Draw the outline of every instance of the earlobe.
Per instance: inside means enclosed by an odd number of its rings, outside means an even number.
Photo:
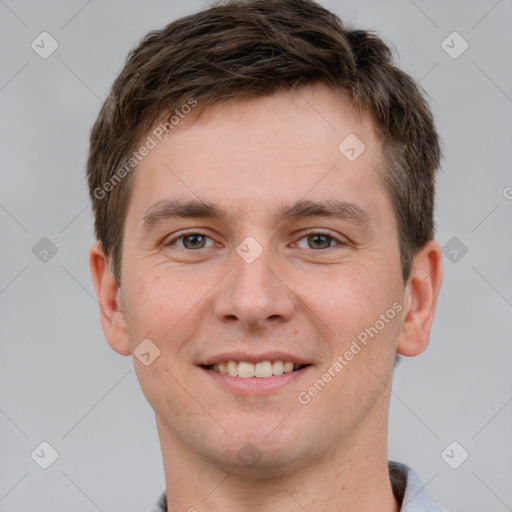
[[[430,332],[434,316],[437,299],[442,280],[442,251],[437,241],[431,241],[422,248],[415,256],[410,277],[406,288],[404,317],[396,350],[398,354],[406,356],[416,356],[425,350],[429,341]]]
[[[91,247],[89,261],[92,276],[100,309],[101,322],[106,339],[110,346],[117,352],[123,355],[130,355],[131,353],[124,315],[124,308],[122,307],[120,290],[111,271],[108,258],[106,255],[100,242],[95,242]]]

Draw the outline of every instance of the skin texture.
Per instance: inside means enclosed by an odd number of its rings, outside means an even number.
[[[107,342],[120,354],[130,355],[145,338],[159,348],[161,354],[147,367],[134,357],[134,365],[143,391],[155,412],[165,469],[170,511],[231,511],[397,511],[387,472],[387,419],[395,353],[414,357],[426,348],[441,280],[441,250],[433,240],[417,254],[409,282],[404,284],[401,274],[397,227],[391,204],[376,170],[384,164],[371,119],[353,108],[344,98],[325,86],[315,86],[262,98],[238,100],[209,108],[197,119],[186,120],[145,157],[137,168],[125,226],[120,290],[117,286],[99,242],[91,247],[90,260]],[[246,396],[224,389],[198,366],[209,357],[231,350],[257,354],[275,350],[293,354],[313,365],[296,380],[270,393]],[[277,221],[273,214],[277,208],[301,200],[318,201],[335,199],[355,204],[368,215],[362,220],[317,216]],[[158,202],[170,199],[198,199],[213,203],[227,211],[227,219],[191,218],[163,218],[145,230],[143,220]],[[296,397],[311,387],[350,347],[359,334],[374,324],[395,303],[401,310],[305,405]],[[349,161],[337,147],[352,132],[365,144],[365,151],[354,161]],[[264,251],[249,264],[235,250],[250,235]],[[191,238],[179,238],[188,229],[208,236],[196,249]],[[258,460],[251,464],[236,454],[245,446]],[[314,238],[320,229],[333,239]]]

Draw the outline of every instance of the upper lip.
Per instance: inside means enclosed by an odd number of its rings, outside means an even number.
[[[276,351],[272,351],[259,354],[249,353],[240,351],[238,352],[229,352],[222,353],[209,357],[198,365],[204,366],[213,365],[222,362],[234,361],[238,362],[242,361],[249,362],[254,364],[265,361],[275,361],[280,360],[284,362],[288,362],[290,361],[296,364],[305,365],[312,364],[308,360],[288,353]]]

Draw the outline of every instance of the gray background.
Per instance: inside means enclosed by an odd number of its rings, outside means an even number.
[[[89,131],[113,80],[122,67],[127,52],[148,31],[207,5],[204,1],[43,1],[0,0],[1,73],[0,78],[1,154],[0,215],[3,248],[0,254],[1,351],[0,356],[0,511],[145,511],[165,485],[154,417],[136,382],[131,360],[114,353],[104,341],[88,266],[88,247],[94,239],[84,171]],[[397,370],[391,405],[389,458],[406,462],[416,470],[433,498],[454,512],[512,511],[512,403],[511,340],[512,297],[511,246],[512,190],[510,159],[512,105],[511,26],[512,1],[363,1],[325,0],[321,2],[353,25],[377,30],[397,50],[399,65],[417,79],[428,92],[446,152],[438,182],[437,217],[439,243],[446,246],[444,283],[429,348],[423,356],[405,360]],[[42,59],[30,46],[42,31],[48,31],[60,46],[48,59]],[[45,440],[56,449],[60,457],[47,469],[40,468],[30,455]],[[441,43],[455,30],[470,44],[464,54],[452,59]],[[454,440],[470,455],[458,469],[450,468],[463,460],[458,445],[443,461],[442,452]],[[41,244],[32,249],[45,236],[58,248],[56,255],[41,253]],[[451,53],[461,51],[461,39],[447,39]]]

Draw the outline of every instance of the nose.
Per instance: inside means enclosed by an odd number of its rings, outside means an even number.
[[[286,284],[286,277],[280,269],[270,251],[265,251],[254,261],[249,263],[237,254],[233,254],[233,267],[223,280],[214,301],[214,312],[217,318],[224,322],[239,322],[249,329],[255,330],[275,325],[289,321],[292,317],[295,310],[297,300],[293,292]]]

